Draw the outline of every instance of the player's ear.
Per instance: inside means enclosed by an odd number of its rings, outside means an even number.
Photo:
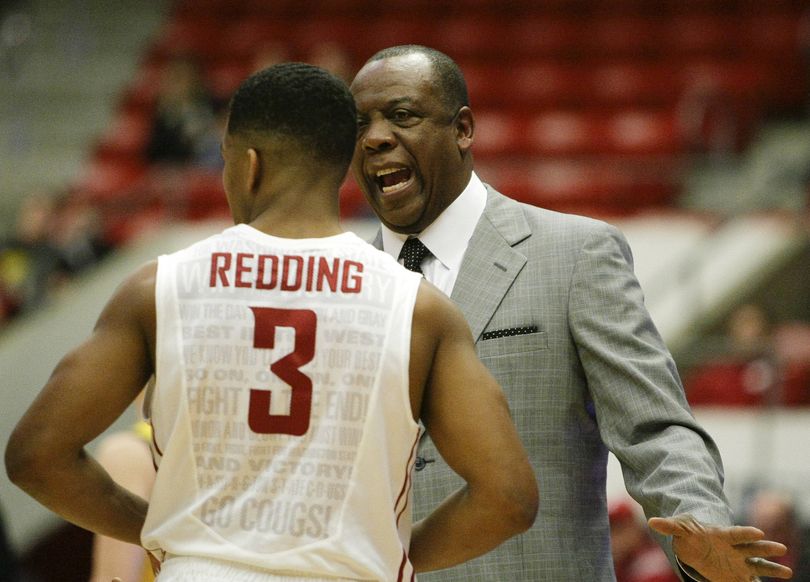
[[[254,194],[258,192],[259,187],[261,180],[261,160],[256,149],[252,148],[247,149],[248,161],[247,186],[249,192]]]

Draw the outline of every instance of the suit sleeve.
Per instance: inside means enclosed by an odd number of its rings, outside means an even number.
[[[730,525],[733,518],[723,491],[723,470],[719,453],[713,440],[696,422],[690,410],[673,360],[645,307],[642,291],[633,272],[631,251],[623,235],[614,227],[601,223],[584,240],[572,276],[569,300],[569,323],[589,389],[602,439],[620,462],[628,493],[641,504],[648,517],[690,513],[705,524]],[[671,543],[659,539],[672,560]]]

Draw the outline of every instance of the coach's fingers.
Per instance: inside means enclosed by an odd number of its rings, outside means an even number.
[[[704,526],[697,521],[694,517],[688,514],[681,514],[670,518],[653,517],[648,520],[649,527],[660,534],[674,536],[681,536],[689,534],[695,534],[705,532]]]
[[[739,551],[745,556],[749,558],[782,556],[786,554],[787,550],[787,546],[778,542],[765,540],[748,543],[735,545],[735,549]]]
[[[718,530],[723,535],[727,536],[729,543],[735,545],[755,542],[764,539],[765,535],[763,531],[753,526],[732,526],[718,528]]]
[[[757,576],[762,576],[771,578],[788,579],[792,578],[793,572],[789,567],[773,562],[767,560],[763,558],[754,557],[746,560],[748,564],[752,567],[753,573]]]

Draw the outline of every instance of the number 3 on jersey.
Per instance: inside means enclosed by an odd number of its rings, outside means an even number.
[[[312,380],[298,369],[310,362],[314,358],[317,319],[315,312],[310,310],[282,309],[262,307],[251,307],[255,318],[254,337],[254,347],[258,349],[274,349],[276,327],[288,327],[294,329],[294,346],[292,352],[273,363],[270,367],[271,372],[291,387],[291,400],[289,415],[274,415],[269,413],[272,391],[251,388],[248,415],[248,425],[253,432],[263,434],[287,434],[295,436],[302,436],[307,432],[310,422],[312,399]]]

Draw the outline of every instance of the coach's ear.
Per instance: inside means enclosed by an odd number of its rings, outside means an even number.
[[[475,120],[471,108],[463,105],[457,113],[454,120],[456,132],[456,137],[459,150],[463,155],[470,150],[473,142],[475,126]]]
[[[262,169],[261,166],[261,160],[256,149],[252,148],[247,149],[248,163],[247,185],[248,191],[252,194],[258,193],[261,182]]]

